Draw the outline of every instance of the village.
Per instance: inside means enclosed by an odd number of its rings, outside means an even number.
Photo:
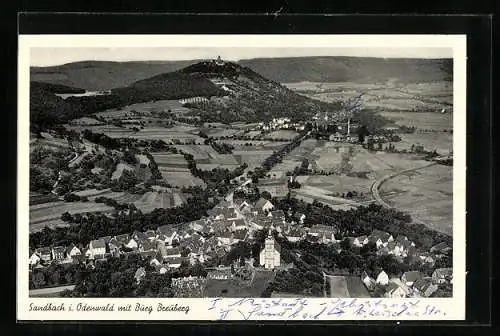
[[[276,237],[295,243],[306,241],[340,253],[345,244],[359,249],[372,243],[378,255],[391,255],[401,260],[410,256],[432,266],[438,259],[450,252],[451,248],[445,243],[435,245],[428,251],[423,251],[405,236],[393,236],[386,232],[375,230],[369,235],[338,239],[335,225],[314,225],[310,227],[303,225],[306,216],[301,213],[286,213],[282,210],[276,209],[272,202],[262,197],[253,203],[246,200],[229,198],[209,211],[209,215],[199,220],[179,225],[166,225],[144,232],[137,231],[112,237],[100,237],[89,242],[88,246],[55,246],[38,248],[30,253],[30,272],[42,269],[53,263],[62,264],[81,264],[90,270],[112,258],[134,254],[147,261],[157,274],[167,274],[187,265],[203,265],[207,271],[206,277],[192,276],[172,278],[171,289],[181,297],[202,297],[206,294],[205,287],[209,281],[217,283],[221,286],[236,279],[250,287],[257,272],[269,274],[272,280],[273,273],[294,268],[293,262],[286,264],[281,256],[281,247]],[[337,275],[324,273],[324,295],[334,297],[388,297],[392,298],[415,297],[430,297],[442,284],[452,284],[452,268],[436,268],[430,277],[418,271],[404,272],[400,278],[389,277],[385,269],[370,275],[364,270],[361,275]],[[254,242],[259,233],[264,233],[265,241],[261,246],[258,258],[238,258],[230,266],[216,265],[210,261],[228,255],[240,242]],[[140,267],[135,271],[134,278],[138,285],[146,275],[145,267]],[[303,296],[299,293],[273,293],[272,297],[291,296]],[[226,294],[223,289],[217,296]]]

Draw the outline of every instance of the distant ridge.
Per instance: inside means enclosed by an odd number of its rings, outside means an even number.
[[[453,79],[453,59],[421,59],[399,58],[343,57],[293,57],[291,58],[260,58],[239,61],[240,64],[248,67],[272,80],[284,83],[290,83],[306,81],[315,82],[385,82],[391,79],[406,83],[449,81]]]
[[[408,83],[442,81],[450,81],[453,77],[453,59],[393,59],[358,57],[345,57],[333,56],[331,57],[301,57],[279,58],[261,58],[242,60],[236,63],[242,66],[247,67],[266,78],[281,83],[289,83],[306,81],[315,82],[385,82],[389,80],[394,80]],[[43,82],[81,88],[88,90],[107,90],[120,87],[124,87],[141,80],[157,75],[176,71],[199,62],[199,60],[187,60],[185,61],[136,61],[126,62],[86,61],[70,63],[58,66],[44,67],[34,67],[30,69],[32,81]]]

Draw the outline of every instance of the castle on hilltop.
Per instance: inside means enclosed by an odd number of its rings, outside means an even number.
[[[220,54],[215,61],[215,64],[219,66],[225,65],[224,64],[225,62],[221,59]]]

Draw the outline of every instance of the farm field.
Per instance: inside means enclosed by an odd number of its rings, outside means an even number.
[[[234,150],[233,155],[237,161],[241,164],[247,163],[248,169],[252,170],[261,165],[265,160],[268,157],[274,152],[270,150],[255,150]]]
[[[180,125],[171,127],[160,127],[148,126],[136,132],[128,128],[124,128],[111,125],[87,126],[74,126],[68,125],[67,128],[77,131],[82,131],[86,128],[95,133],[102,133],[113,138],[133,138],[145,140],[162,140],[168,143],[172,143],[176,140],[183,141],[189,141],[196,143],[203,144],[204,139],[196,134],[196,128],[188,127]]]
[[[168,112],[170,110],[173,114],[181,115],[189,111],[189,109],[184,107],[180,104],[178,100],[159,100],[157,101],[144,103],[140,103],[127,106],[120,109],[112,109],[97,113],[95,114],[106,119],[119,118],[131,117],[135,117],[139,115],[150,115],[154,113],[164,112]]]
[[[449,113],[444,114],[432,112],[403,112],[381,111],[379,114],[393,121],[397,124],[408,126],[413,126],[419,129],[426,129],[440,131],[444,129],[452,129],[453,125],[453,115]]]
[[[210,171],[216,168],[221,169],[225,169],[232,170],[237,168],[238,166],[239,168],[239,164],[227,164],[211,163],[208,163],[204,164],[197,164],[197,168],[201,170],[208,171]]]
[[[310,159],[315,159],[316,169],[328,171],[334,169],[339,168],[344,159],[350,167],[349,171],[353,173],[367,173],[369,178],[377,178],[382,176],[391,171],[397,171],[424,165],[426,161],[421,160],[416,156],[412,154],[404,154],[381,152],[370,152],[358,145],[352,145],[348,144],[342,145],[332,142],[323,144],[325,145],[313,150]],[[351,152],[349,155],[349,148],[351,148]]]
[[[327,193],[336,194],[336,193],[340,195],[349,191],[355,191],[359,194],[362,193],[367,197],[371,198],[370,191],[371,186],[374,182],[372,180],[361,178],[346,176],[331,175],[327,176],[321,176],[298,176],[296,180],[304,186],[310,186],[319,188],[324,189]]]
[[[295,189],[294,192],[296,194],[315,199],[323,203],[333,205],[346,204],[355,206],[360,204],[360,202],[336,196],[333,196],[331,191],[321,187],[317,187],[308,185],[304,185],[299,189]]]
[[[111,192],[99,195],[116,200],[117,202],[127,204],[133,203],[137,208],[144,212],[149,212],[157,208],[168,208],[177,206],[184,203],[186,196],[177,190],[170,188],[159,188],[156,190],[147,192],[143,194],[133,194],[126,192]]]
[[[262,137],[264,139],[277,139],[292,140],[297,136],[300,134],[296,132],[288,130],[276,130],[278,131],[274,131]]]
[[[444,109],[449,109],[453,103],[453,88],[451,83],[446,81],[440,81],[432,83],[410,84],[391,83],[369,84],[347,82],[341,83],[319,83],[307,82],[287,84],[289,88],[312,98],[328,102],[344,100],[358,95],[362,92],[365,93],[363,100],[365,106],[382,111],[392,110],[397,111],[411,111],[438,112]]]
[[[173,170],[169,168],[160,167],[159,169],[163,177],[164,181],[174,187],[180,187],[199,186],[206,187],[204,181],[197,177],[193,176],[189,170]]]
[[[453,135],[449,133],[437,132],[435,133],[421,133],[403,134],[401,135],[402,141],[393,143],[396,149],[410,149],[412,144],[416,145],[420,145],[424,146],[425,150],[431,151],[435,149],[440,154],[444,155],[448,155],[453,149]]]
[[[194,161],[198,160],[209,159],[211,155],[217,155],[218,153],[209,145],[175,145],[175,148],[185,153],[193,155]]]
[[[245,132],[244,130],[228,128],[209,128],[206,134],[210,137],[218,138],[223,137],[229,137],[242,134]]]
[[[159,168],[173,167],[174,168],[183,168],[188,169],[188,163],[182,154],[174,154],[167,152],[156,152],[151,154],[153,157]]]
[[[301,161],[288,159],[283,159],[281,163],[279,163],[272,168],[270,172],[272,176],[273,175],[276,174],[278,178],[279,177],[285,176],[287,172],[293,172],[295,168],[299,166],[303,163]]]
[[[387,181],[381,185],[381,196],[386,202],[395,207],[402,210],[408,211],[412,217],[424,223],[433,229],[448,234],[452,235],[453,211],[453,198],[452,167],[440,165],[434,165],[414,172],[410,175],[398,176]]]
[[[307,139],[303,141],[302,141],[300,145],[292,150],[288,156],[286,157],[289,159],[293,159],[301,161],[306,158],[308,158],[311,152],[316,148],[318,144],[318,140],[314,139]]]
[[[40,230],[47,226],[52,227],[64,225],[67,226],[60,218],[63,213],[68,212],[72,214],[91,212],[105,212],[113,210],[113,208],[101,203],[99,204],[91,201],[87,202],[66,202],[61,201],[57,202],[53,202],[30,206],[29,214],[30,222],[30,232]]]

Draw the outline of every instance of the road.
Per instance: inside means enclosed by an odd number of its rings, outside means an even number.
[[[29,293],[29,297],[46,297],[44,296],[50,297],[54,297],[65,290],[73,290],[75,287],[75,285],[70,285],[68,286],[63,286],[46,288],[40,289],[30,290]]]
[[[395,177],[406,173],[415,171],[432,166],[438,164],[437,162],[432,162],[430,163],[416,168],[412,168],[392,173],[385,176],[377,180],[372,184],[371,188],[371,192],[374,198],[378,203],[387,208],[395,208],[386,202],[385,202],[380,195],[379,189],[383,183],[390,179]],[[416,223],[421,224],[427,225],[426,224],[415,218],[412,220]]]

